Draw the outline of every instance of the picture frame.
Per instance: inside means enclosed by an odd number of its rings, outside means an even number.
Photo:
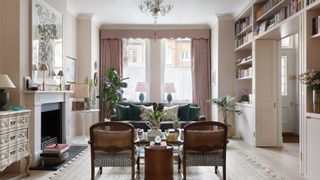
[[[65,61],[64,67],[65,77],[65,81],[68,83],[75,83],[76,81],[76,59],[69,56],[68,55]]]

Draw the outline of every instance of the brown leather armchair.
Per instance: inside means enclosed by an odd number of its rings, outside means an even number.
[[[226,180],[226,157],[227,135],[227,127],[224,123],[209,121],[205,122],[198,122],[186,125],[184,129],[184,143],[179,154],[178,167],[178,171],[181,175],[181,162],[183,165],[183,179],[186,179],[186,166],[215,166],[215,173],[218,174],[218,166],[223,166],[223,179]]]
[[[136,163],[137,165],[137,172],[138,174],[140,169],[139,154],[139,150],[135,147],[134,142],[134,127],[130,124],[119,122],[104,122],[95,124],[90,127],[90,133],[91,155],[91,179],[93,180],[95,177],[95,167],[99,167],[99,174],[102,174],[102,167],[125,167],[132,166],[132,174],[131,178],[135,179],[137,174],[135,172]]]

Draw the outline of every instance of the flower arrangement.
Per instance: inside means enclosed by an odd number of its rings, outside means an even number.
[[[147,125],[152,129],[160,129],[160,124],[161,120],[165,115],[166,113],[165,112],[156,110],[157,111],[151,111],[147,113],[147,121],[148,119]]]
[[[320,71],[308,70],[308,71],[300,75],[299,74],[299,79],[301,82],[309,87],[310,87],[317,92],[320,93]]]

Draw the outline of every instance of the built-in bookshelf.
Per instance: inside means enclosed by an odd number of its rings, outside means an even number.
[[[256,7],[255,14],[256,18],[255,20],[254,35],[257,36],[261,34],[276,26],[286,19],[302,10],[304,6],[304,1],[302,0],[267,0],[269,1],[264,1],[257,4]]]
[[[308,1],[309,5],[306,10],[306,19],[307,17],[306,26],[307,37],[306,42],[306,55],[307,69],[311,69],[315,70],[320,71],[319,50],[320,52],[320,1]],[[307,112],[312,113],[313,111],[313,106],[312,108],[313,103],[312,96],[312,90],[311,88],[307,88],[307,97],[306,101],[307,107]]]
[[[235,21],[235,45],[236,49],[251,42],[253,38],[253,19],[252,12],[251,8],[248,8],[245,12],[240,15]]]

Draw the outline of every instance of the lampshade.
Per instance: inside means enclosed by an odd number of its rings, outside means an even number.
[[[60,70],[57,75],[61,77],[62,76],[64,76],[64,74],[62,70]]]
[[[136,86],[135,92],[148,92],[148,84],[145,82],[138,82]]]
[[[16,88],[12,81],[10,79],[8,75],[6,74],[0,74],[0,88]]]
[[[168,83],[164,83],[164,93],[175,93],[176,91],[175,84],[172,82],[166,82]]]
[[[82,83],[77,83],[73,85],[74,94],[73,95],[74,98],[85,98],[89,97],[89,88],[88,84]]]
[[[48,70],[48,68],[46,64],[41,64],[41,66],[39,68],[40,71],[44,71]]]

